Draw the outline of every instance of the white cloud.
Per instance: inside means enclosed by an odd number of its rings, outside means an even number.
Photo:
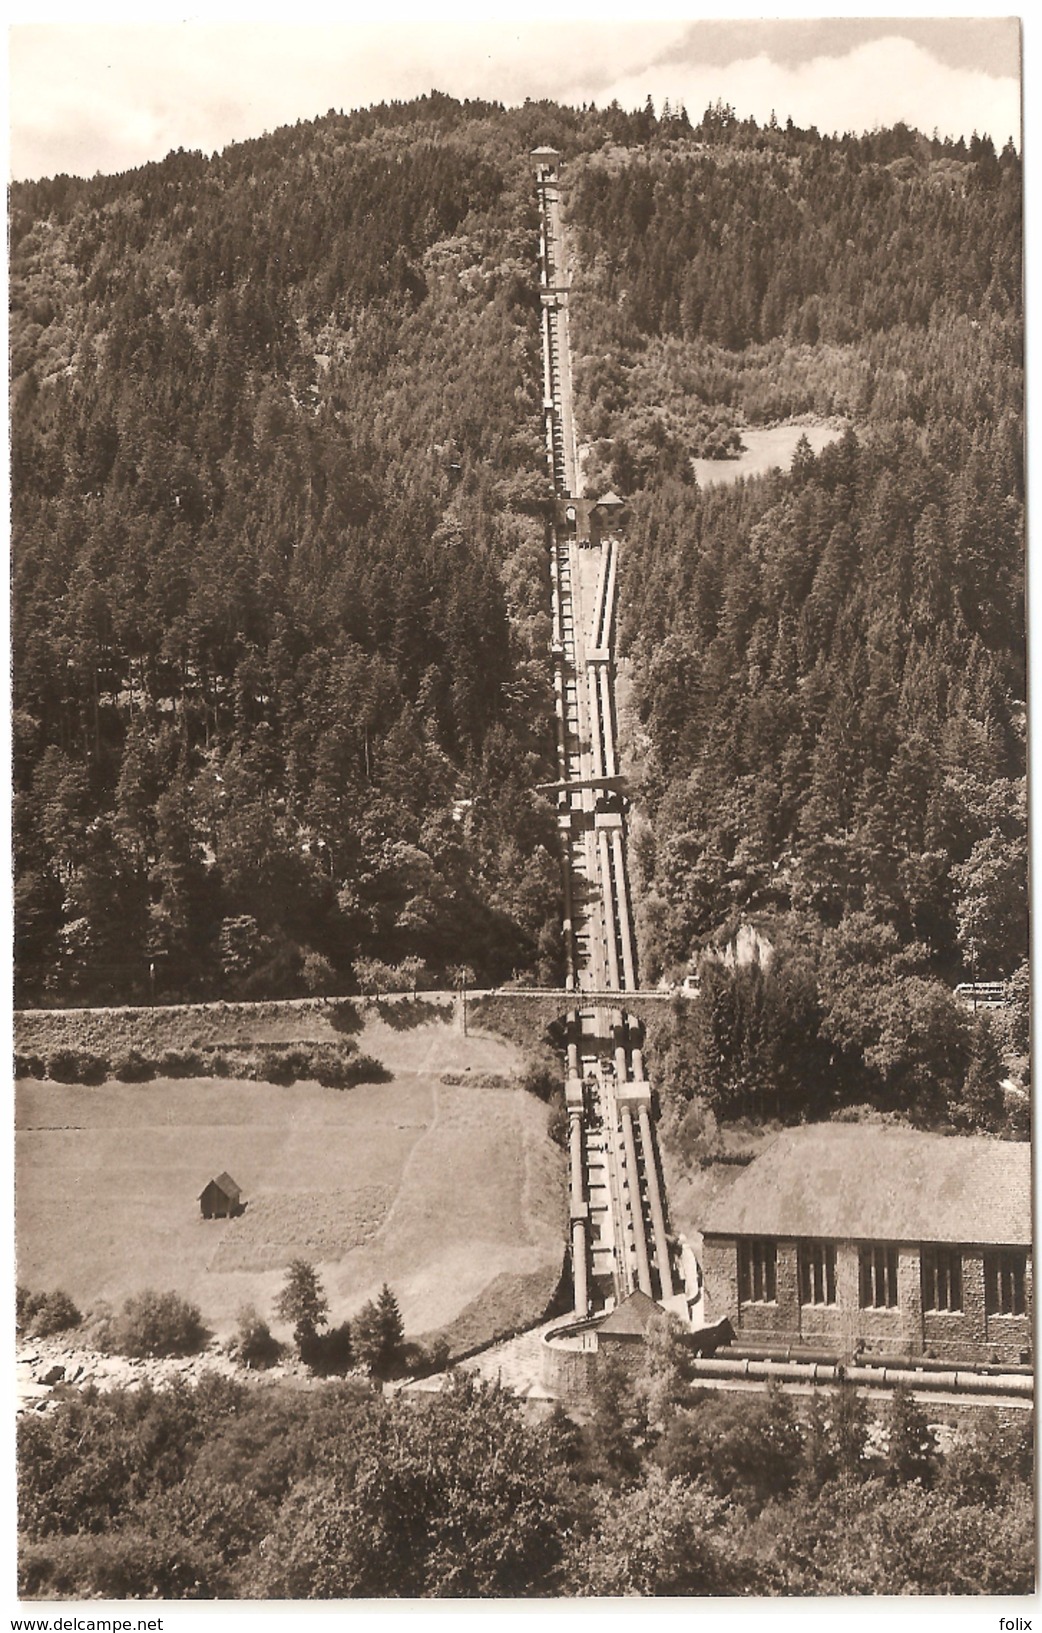
[[[458,96],[517,102],[527,97],[560,96],[578,61],[594,86],[646,64],[681,35],[683,25],[675,22],[621,24],[606,28],[580,21],[556,25],[552,33],[535,22],[466,24],[449,20],[340,26],[208,25],[25,27],[11,31],[11,167],[16,176],[43,174],[58,168],[82,173],[124,167],[160,157],[172,147],[211,149],[326,110],[418,95],[435,87]]]
[[[844,57],[819,57],[795,67],[779,65],[764,53],[719,67],[698,62],[697,46],[680,49],[688,30],[683,18],[633,22],[619,15],[545,23],[526,7],[521,23],[498,22],[491,10],[465,19],[457,6],[436,23],[410,16],[393,0],[380,23],[322,25],[309,19],[296,26],[263,22],[65,23],[14,27],[10,35],[11,171],[16,176],[124,170],[180,146],[208,151],[325,110],[420,94],[435,87],[456,95],[517,102],[527,97],[642,105],[647,95],[683,100],[694,118],[719,97],[765,121],[771,111],[823,129],[864,129],[898,120],[956,135],[987,129],[999,144],[1020,129],[1017,81],[941,64],[927,50],[898,35],[859,46]],[[668,53],[668,66],[651,66]]]
[[[973,130],[990,133],[999,147],[1012,135],[1019,146],[1020,124],[1019,84],[1015,79],[995,77],[979,71],[945,66],[912,41],[895,36],[863,44],[842,58],[820,56],[796,67],[781,66],[763,55],[717,67],[672,63],[667,68],[622,77],[605,93],[629,108],[642,105],[650,91],[659,107],[664,96],[683,101],[694,121],[717,98],[732,104],[740,116],[767,120],[773,108],[782,122],[788,115],[800,126],[816,125],[822,132],[862,131],[903,121],[927,132],[969,137]]]

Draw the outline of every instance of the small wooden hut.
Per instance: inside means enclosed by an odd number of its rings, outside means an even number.
[[[242,1212],[241,1189],[227,1172],[222,1172],[219,1176],[209,1182],[199,1197],[202,1216],[206,1219],[232,1217]]]

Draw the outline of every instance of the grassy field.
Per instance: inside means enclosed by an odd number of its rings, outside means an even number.
[[[515,1088],[489,1086],[489,1076],[507,1078],[521,1065],[518,1051],[502,1039],[476,1033],[465,1039],[447,1017],[409,1026],[369,1009],[354,1039],[392,1071],[392,1082],[340,1091],[302,1083],[290,1088],[217,1079],[104,1084],[94,1088],[28,1080],[16,1085],[16,1208],[19,1281],[35,1289],[65,1288],[83,1308],[151,1286],[191,1297],[215,1332],[229,1331],[244,1301],[268,1315],[290,1259],[305,1256],[319,1268],[335,1321],[350,1316],[388,1280],[412,1334],[448,1327],[466,1310],[468,1332],[481,1326],[482,1301],[487,1293],[489,1335],[504,1323],[503,1291],[510,1288],[510,1313],[530,1299],[535,1320],[559,1277],[565,1236],[565,1163],[546,1135],[546,1106]],[[224,1169],[233,1174],[249,1206],[240,1218],[202,1221],[196,1198],[209,1179]],[[255,1042],[292,1028],[280,1016],[251,1031]]]

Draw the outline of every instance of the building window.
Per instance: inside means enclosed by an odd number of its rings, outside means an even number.
[[[772,1240],[761,1240],[753,1239],[739,1242],[739,1278],[741,1303],[776,1303],[776,1243]]]
[[[880,1246],[866,1246],[861,1248],[859,1260],[860,1302],[861,1308],[891,1308],[897,1306],[897,1268],[898,1258],[896,1248]]]
[[[799,1269],[800,1301],[802,1305],[834,1305],[836,1301],[836,1251],[834,1243],[818,1241],[804,1241],[799,1244]]]
[[[1021,1316],[1026,1313],[1025,1289],[1026,1253],[1008,1250],[984,1255],[986,1314],[991,1315],[1008,1315]]]
[[[929,1311],[962,1311],[962,1257],[960,1251],[938,1247],[923,1247],[921,1261],[922,1293],[923,1309]]]

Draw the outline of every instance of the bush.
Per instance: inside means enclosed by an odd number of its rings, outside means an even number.
[[[358,1055],[349,1065],[346,1086],[367,1082],[379,1083],[391,1080],[393,1074],[377,1058],[367,1055]]]
[[[89,1050],[70,1047],[61,1047],[51,1052],[46,1059],[46,1073],[51,1080],[64,1083],[100,1084],[110,1075],[110,1065],[108,1059]],[[16,1075],[30,1075],[43,1077],[44,1073],[44,1063],[39,1056],[20,1057],[16,1055]],[[31,1069],[27,1072],[18,1072],[19,1060],[27,1062]]]
[[[525,1091],[548,1103],[561,1093],[562,1083],[562,1071],[553,1059],[533,1059],[527,1062],[519,1078],[519,1085]]]
[[[1000,1410],[990,1407],[979,1410],[969,1422],[961,1425],[954,1444],[943,1461],[940,1482],[943,1490],[959,1504],[999,1506],[1015,1484],[1031,1485],[1034,1471],[1033,1412],[1018,1413],[1012,1421]]]
[[[278,1085],[288,1086],[295,1082],[297,1074],[294,1063],[285,1051],[264,1050],[258,1062],[256,1074],[259,1080]]]
[[[16,1052],[14,1056],[14,1074],[16,1079],[27,1077],[41,1079],[45,1076],[46,1067],[43,1058],[36,1054],[25,1054]]]
[[[319,1376],[343,1375],[353,1367],[354,1359],[350,1323],[346,1321],[322,1334],[316,1332],[302,1339],[300,1345],[300,1357],[313,1373]]]
[[[328,1022],[334,1031],[350,1034],[359,1031],[363,1024],[356,1005],[351,1000],[341,999],[329,1005],[325,1012]]]
[[[168,1048],[162,1054],[157,1065],[157,1075],[172,1078],[202,1077],[209,1075],[210,1063],[197,1050],[189,1048]]]
[[[335,969],[331,962],[321,954],[309,950],[304,955],[301,966],[300,979],[305,991],[311,994],[324,995],[333,993],[340,982]]]
[[[88,1085],[98,1085],[105,1081],[110,1075],[110,1064],[106,1057],[95,1054],[90,1051],[81,1051],[79,1059],[79,1081]]]
[[[306,1046],[301,1045],[296,1048],[299,1061],[299,1076],[316,1078],[318,1069],[325,1063],[332,1061],[343,1061],[357,1053],[357,1045],[351,1038],[335,1044],[319,1043]]]
[[[60,1289],[55,1291],[35,1301],[36,1307],[29,1321],[28,1330],[34,1337],[46,1337],[79,1326],[82,1320],[81,1313],[66,1293]]]
[[[252,1305],[248,1305],[239,1311],[235,1351],[241,1363],[251,1369],[263,1370],[275,1364],[281,1355],[282,1347],[273,1336],[267,1323],[261,1319]]]
[[[676,1413],[670,1420],[653,1458],[669,1478],[708,1484],[721,1497],[737,1496],[745,1507],[755,1507],[784,1496],[794,1487],[801,1473],[804,1456],[803,1435],[793,1411],[791,1398],[773,1387],[764,1395],[749,1397],[707,1391],[696,1396],[694,1406]]]
[[[1020,1141],[1030,1140],[1031,1134],[1031,1104],[1029,1096],[1010,1093],[1006,1097],[1006,1119],[1004,1133],[1007,1138]]]
[[[80,1059],[79,1052],[70,1048],[60,1048],[48,1054],[46,1064],[48,1077],[56,1082],[73,1083],[80,1080]]]
[[[121,1054],[113,1064],[113,1075],[122,1082],[143,1082],[155,1077],[155,1064],[142,1054],[140,1050],[132,1047]]]
[[[438,1337],[426,1345],[415,1341],[404,1341],[401,1347],[400,1359],[403,1372],[408,1376],[425,1377],[447,1370],[451,1353],[450,1342],[444,1337]]]
[[[720,1147],[719,1131],[716,1117],[706,1102],[696,1095],[690,1102],[676,1129],[674,1141],[677,1148],[689,1163],[704,1162],[718,1154]]]
[[[357,1075],[359,1068],[366,1071],[366,1063],[378,1066],[377,1062],[371,1062],[369,1057],[361,1056],[356,1059],[351,1058],[355,1046],[351,1045],[349,1049],[324,1051],[320,1054],[316,1051],[313,1069],[315,1079],[320,1085],[338,1088],[345,1088],[356,1082],[368,1080]]]
[[[173,1293],[159,1293],[147,1290],[126,1300],[121,1314],[109,1323],[106,1347],[112,1351],[130,1356],[176,1356],[194,1354],[201,1348],[206,1336],[198,1308]]]
[[[562,1149],[567,1149],[569,1144],[569,1116],[563,1094],[559,1090],[548,1109],[547,1132],[550,1139]]]
[[[16,1288],[16,1325],[20,1330],[27,1331],[36,1315],[42,1307],[46,1299],[46,1295],[35,1293],[19,1284]]]
[[[350,1085],[349,1068],[347,1062],[332,1057],[316,1060],[313,1070],[313,1079],[322,1086],[343,1089]]]

